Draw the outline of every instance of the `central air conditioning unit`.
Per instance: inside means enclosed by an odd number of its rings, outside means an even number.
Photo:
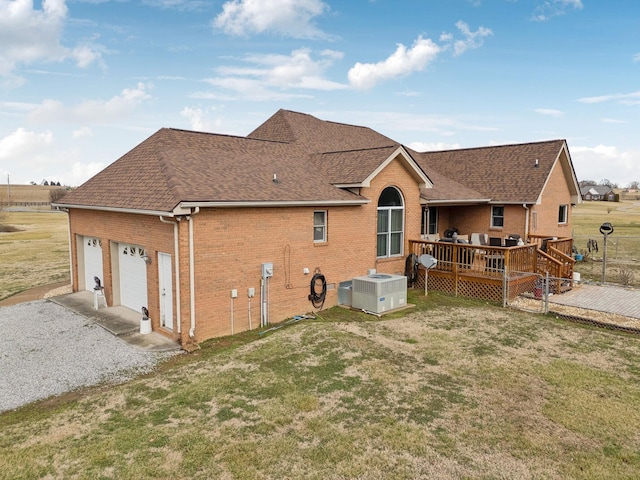
[[[367,276],[355,277],[352,281],[352,308],[363,310],[378,314],[405,306],[407,297],[407,279],[405,276],[384,274],[373,274]]]

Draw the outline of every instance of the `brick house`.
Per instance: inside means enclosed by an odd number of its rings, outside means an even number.
[[[73,291],[94,290],[94,277],[100,278],[108,305],[123,305],[137,311],[147,306],[153,329],[185,344],[235,333],[337,303],[337,285],[374,269],[382,273],[403,273],[408,241],[455,226],[461,233],[527,234],[539,231],[555,236],[569,235],[571,206],[580,201],[579,191],[565,140],[444,152],[418,153],[366,127],[324,121],[305,114],[280,110],[245,138],[163,128],[55,204],[69,211]],[[325,297],[321,307],[311,305],[309,295],[318,289],[315,274],[323,275]]]
[[[588,201],[609,201],[611,202],[616,201],[616,195],[614,191],[608,186],[604,185],[588,185],[581,187],[581,195],[583,200]]]

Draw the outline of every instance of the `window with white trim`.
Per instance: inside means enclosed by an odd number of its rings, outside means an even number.
[[[558,223],[562,224],[566,224],[568,219],[568,205],[564,204],[560,204],[559,207],[558,219]]]
[[[377,258],[385,257],[398,256],[403,255],[404,231],[404,204],[399,190],[394,187],[388,187],[383,190],[380,196],[378,203],[377,236]]]
[[[314,211],[314,242],[318,243],[327,242],[327,211]]]
[[[504,206],[492,206],[491,223],[491,228],[504,228]]]

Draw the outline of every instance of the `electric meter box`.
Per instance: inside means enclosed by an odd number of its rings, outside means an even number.
[[[262,264],[262,278],[269,278],[273,276],[273,263],[271,262],[266,262]]]

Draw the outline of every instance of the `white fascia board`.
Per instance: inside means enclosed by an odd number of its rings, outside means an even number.
[[[292,201],[240,201],[218,202],[213,201],[209,202],[180,202],[179,207],[188,209],[197,207],[204,208],[233,208],[256,207],[261,208],[270,207],[325,206],[357,206],[367,204],[371,202],[369,199],[363,199],[361,200],[348,201],[340,200],[334,200]]]
[[[64,209],[77,209],[92,210],[112,212],[157,216],[173,217],[175,215],[170,211],[163,211],[147,210],[123,208],[114,207],[94,206],[81,205],[52,203],[51,206]]]
[[[449,200],[432,200],[422,199],[421,202],[422,204],[431,205],[441,205],[443,206],[452,205],[450,206],[487,204],[491,203],[491,199],[471,199]]]

